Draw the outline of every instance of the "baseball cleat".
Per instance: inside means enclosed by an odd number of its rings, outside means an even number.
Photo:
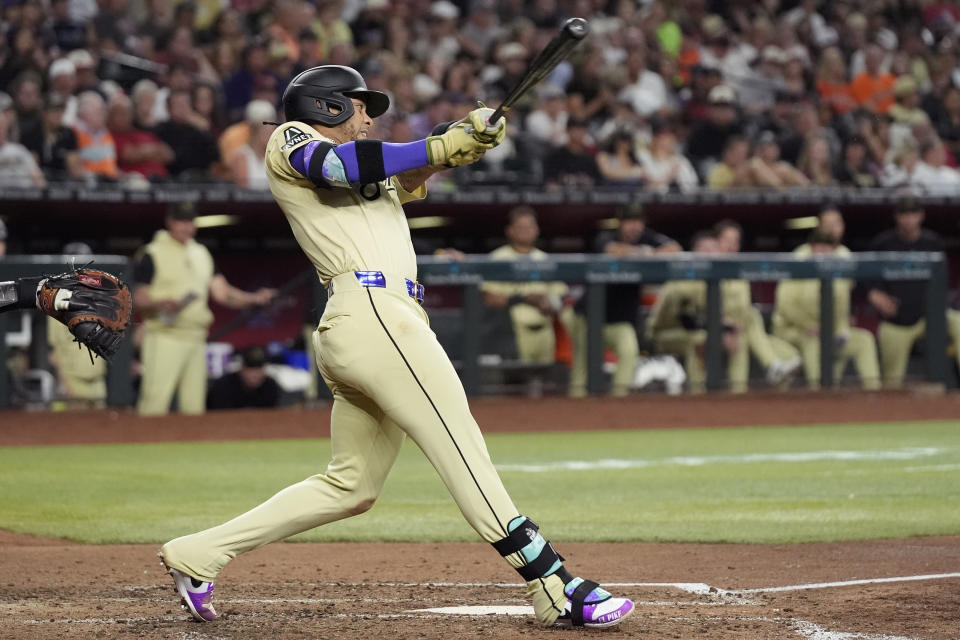
[[[607,591],[592,583],[576,578],[566,586],[565,591],[568,599],[563,612],[555,622],[555,626],[564,627],[604,628],[616,625],[633,612],[634,604],[631,600],[619,597],[614,597]],[[583,584],[587,587],[593,587],[584,597],[582,593],[577,593],[577,587]],[[582,604],[576,601],[582,597]]]
[[[217,614],[212,604],[214,582],[204,582],[191,577],[173,568],[167,566],[163,558],[162,554],[158,554],[165,569],[174,578],[175,590],[181,598],[181,607],[190,612],[194,619],[202,622],[216,620]]]

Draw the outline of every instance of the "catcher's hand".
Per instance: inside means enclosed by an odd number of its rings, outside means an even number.
[[[108,358],[116,352],[132,319],[132,297],[128,286],[111,274],[98,270],[82,268],[77,270],[46,278],[39,282],[36,293],[37,308],[47,315],[56,319],[66,325],[76,340],[101,357]]]

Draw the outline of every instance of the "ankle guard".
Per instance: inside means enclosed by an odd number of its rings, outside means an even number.
[[[504,557],[517,553],[521,554],[527,564],[516,569],[519,574],[528,582],[557,573],[566,585],[572,577],[563,568],[562,562],[564,558],[555,551],[550,543],[539,534],[537,525],[529,519],[523,516],[517,516],[508,525],[508,535],[504,538],[493,543],[494,548]]]

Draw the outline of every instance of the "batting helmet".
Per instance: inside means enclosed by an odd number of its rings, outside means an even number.
[[[384,93],[367,89],[365,81],[357,71],[349,67],[337,65],[325,65],[309,69],[296,76],[289,84],[284,93],[282,101],[285,115],[287,121],[317,122],[325,126],[336,126],[348,120],[355,113],[351,98],[361,99],[366,105],[366,112],[372,119],[381,115],[389,108],[389,97]],[[339,111],[332,111],[331,106]]]

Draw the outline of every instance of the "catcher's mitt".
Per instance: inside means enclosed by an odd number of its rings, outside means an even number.
[[[99,270],[83,268],[46,278],[39,282],[36,292],[37,309],[66,325],[76,340],[101,357],[108,358],[116,352],[132,319],[132,298],[129,287],[113,275]]]

